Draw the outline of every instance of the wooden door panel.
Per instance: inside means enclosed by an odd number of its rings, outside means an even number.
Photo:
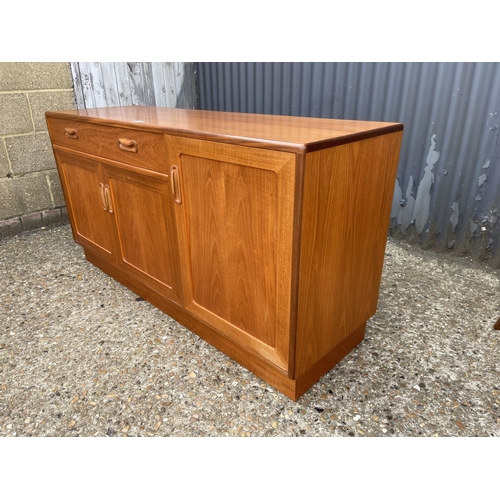
[[[276,328],[276,276],[277,180],[275,172],[187,156],[183,160],[182,168],[183,182],[187,185],[185,198],[192,277],[193,300],[201,306],[270,346],[275,346]]]
[[[182,203],[175,207],[183,274],[185,307],[220,331],[286,370],[289,363],[289,336],[291,280],[291,257],[294,203],[295,155],[291,154],[230,145],[224,145],[191,139],[167,137],[167,141],[171,162],[178,167],[182,189]]]
[[[113,219],[111,215],[105,208],[100,190],[103,183],[102,171],[99,163],[82,157],[58,151],[56,157],[60,171],[62,183],[75,240],[82,245],[90,249],[99,255],[113,262],[114,242]]]
[[[176,243],[171,204],[171,194],[168,176],[145,171],[137,172],[124,168],[118,168],[105,165],[111,194],[120,254],[119,265],[167,297],[179,303],[175,282],[175,270],[179,266],[175,250]]]

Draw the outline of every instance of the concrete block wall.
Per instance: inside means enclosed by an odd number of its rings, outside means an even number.
[[[34,229],[67,220],[67,213],[48,133],[44,113],[48,110],[75,109],[76,107],[70,63],[60,62],[56,63],[44,62],[1,62],[0,67],[0,238],[14,235],[23,230]]]

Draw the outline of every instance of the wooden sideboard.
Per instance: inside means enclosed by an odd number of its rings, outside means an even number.
[[[133,106],[45,113],[75,241],[82,245],[89,261],[295,401],[363,339],[366,322],[376,311],[394,185],[403,130],[403,124],[248,114]]]

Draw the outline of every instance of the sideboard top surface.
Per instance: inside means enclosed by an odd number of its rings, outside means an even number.
[[[319,150],[341,144],[403,130],[402,123],[349,120],[243,113],[140,106],[126,106],[62,111],[48,111],[45,116],[57,118],[107,124],[128,128],[140,129],[167,134],[256,147],[301,153]]]

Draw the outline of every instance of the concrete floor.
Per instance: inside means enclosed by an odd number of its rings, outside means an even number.
[[[368,323],[365,340],[295,403],[220,352],[88,263],[67,225],[25,233],[0,241],[0,436],[428,436],[500,436],[500,332],[492,329],[500,314],[500,293],[497,272],[483,265],[448,254],[425,251],[401,241],[388,240],[378,312]]]

